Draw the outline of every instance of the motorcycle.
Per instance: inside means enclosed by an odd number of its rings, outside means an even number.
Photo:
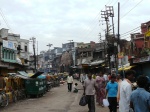
[[[47,82],[46,87],[46,91],[49,92],[52,87],[52,82],[48,81]]]

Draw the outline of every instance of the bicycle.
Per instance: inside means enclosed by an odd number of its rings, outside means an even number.
[[[18,96],[17,94],[18,98],[16,99],[20,100],[22,100],[26,99],[26,96],[25,89],[21,89],[19,90],[18,91]]]
[[[7,94],[4,92],[6,91],[0,90],[0,106],[4,107],[7,106],[8,106],[9,102],[9,98]]]

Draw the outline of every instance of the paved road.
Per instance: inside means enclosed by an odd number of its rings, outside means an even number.
[[[77,93],[68,92],[67,89],[67,84],[64,84],[59,87],[53,88],[50,92],[46,93],[43,97],[39,98],[34,98],[28,99],[11,104],[7,107],[3,108],[0,108],[0,112],[88,112],[88,107],[86,106],[83,107],[79,106],[79,102],[81,95],[82,97],[83,90],[81,90]],[[103,108],[97,105],[96,106],[96,112],[107,112],[109,111],[108,108]],[[78,84],[79,84],[79,88],[82,88],[82,86],[79,81]]]

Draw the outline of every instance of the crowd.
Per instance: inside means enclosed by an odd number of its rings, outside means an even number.
[[[138,86],[137,89],[133,90],[132,83],[133,80],[135,76],[135,71],[131,70],[125,72],[125,76],[124,78],[122,77],[118,74],[117,75],[113,73],[111,74],[104,74],[101,72],[98,74],[94,75],[90,74],[90,73],[86,75],[84,74],[80,76],[81,80],[81,81],[83,84],[84,89],[84,93],[82,94],[86,95],[87,102],[89,110],[89,112],[95,112],[95,94],[96,96],[96,101],[99,105],[103,107],[103,99],[108,99],[109,104],[109,108],[110,112],[117,112],[117,105],[119,108],[119,112],[128,112],[132,111],[137,112],[150,112],[150,93],[145,90],[145,88],[148,82],[148,78],[145,76],[139,76],[136,81]]]

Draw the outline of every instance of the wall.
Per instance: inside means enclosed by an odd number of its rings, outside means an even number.
[[[8,36],[8,29],[3,28],[0,30],[0,34],[1,38],[9,37]]]

